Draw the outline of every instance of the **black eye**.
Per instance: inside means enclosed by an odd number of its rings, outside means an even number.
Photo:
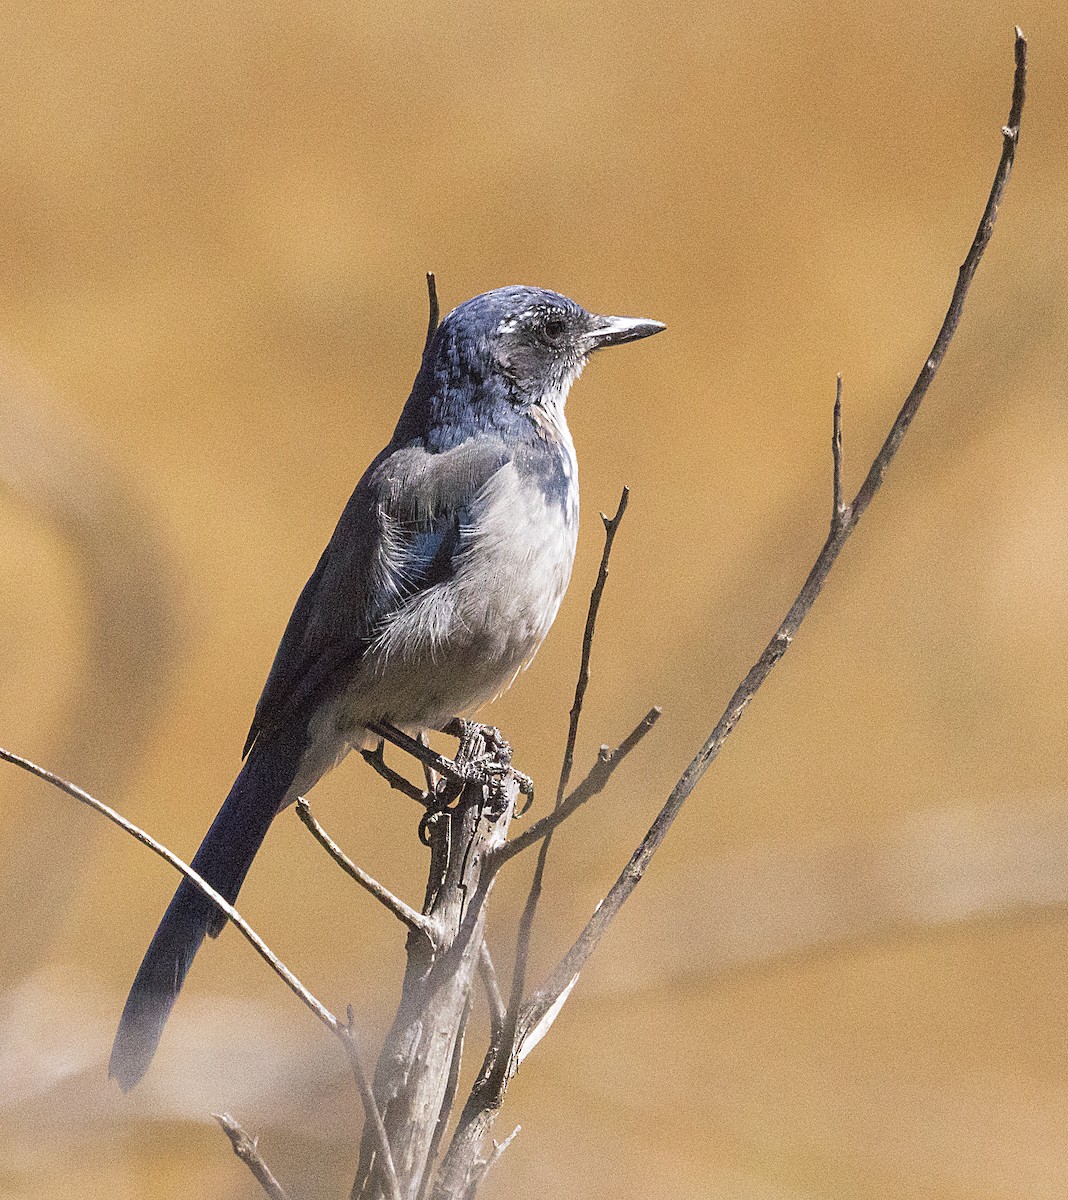
[[[563,338],[566,331],[566,322],[562,316],[551,315],[547,317],[543,323],[543,330],[546,337],[551,343],[559,343]]]

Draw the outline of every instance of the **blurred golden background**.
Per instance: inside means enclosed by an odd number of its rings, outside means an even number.
[[[917,3],[500,5],[166,4],[4,4],[0,37],[0,743],[68,774],[189,857],[231,782],[252,709],[290,608],[364,465],[388,437],[416,369],[425,325],[424,270],[436,270],[443,307],[504,282],[548,285],[596,309],[666,320],[664,337],[596,359],[568,406],[583,473],[584,526],[573,589],[536,664],[491,711],[548,800],[556,773],[604,510],[633,487],[603,611],[580,761],[660,702],[667,715],[606,796],[572,824],[556,844],[535,969],[544,971],[593,907],[786,608],[823,538],[830,501],[829,433],[835,371],[845,374],[846,479],[855,487],[928,350],[990,185],[1010,96],[1013,22],[1031,39],[1030,97],[1015,177],[957,340],[898,461],[806,626],[691,804],[556,1026],[515,1080],[498,1129],[524,1128],[485,1186],[487,1197],[975,1200],[1068,1194],[1068,793],[1064,706],[1068,612],[1067,240],[1068,9],[1052,0]],[[0,771],[0,1189],[3,1199],[249,1197],[259,1194],[208,1115],[229,1108],[251,1129],[296,1197],[341,1196],[352,1178],[355,1098],[329,1039],[232,932],[201,954],[147,1082],[127,1098],[105,1079],[106,1054],[125,992],[176,878],[145,849],[51,790],[7,767]],[[242,911],[330,1006],[355,1004],[369,1047],[388,1025],[402,961],[401,932],[327,862],[291,813],[279,819],[242,895]],[[424,862],[412,806],[351,761],[315,790],[315,811],[358,861],[412,900],[421,896]],[[521,871],[496,897],[496,943],[504,955],[524,884]]]

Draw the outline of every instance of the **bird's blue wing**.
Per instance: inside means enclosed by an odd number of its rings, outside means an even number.
[[[298,599],[269,673],[245,746],[245,755],[262,733],[306,719],[331,690],[345,685],[380,625],[417,593],[451,578],[470,509],[479,492],[511,457],[498,438],[474,437],[454,448],[434,455],[418,445],[386,449],[370,467],[352,495],[321,558]]]

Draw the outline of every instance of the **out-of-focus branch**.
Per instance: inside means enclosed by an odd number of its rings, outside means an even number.
[[[345,872],[406,926],[434,942],[432,923],[422,914],[401,900],[361,868],[351,861],[315,818],[306,799],[302,796],[296,802],[297,815],[316,840]]]
[[[491,1040],[497,1040],[503,1027],[507,1012],[496,970],[487,944],[484,939],[480,952],[479,972],[487,998],[490,1015],[491,1029]]]
[[[548,1013],[557,1011],[615,916],[640,881],[686,799],[713,762],[759,688],[785,652],[817,598],[843,546],[874,497],[943,360],[956,331],[972,279],[992,235],[997,214],[1011,171],[1018,142],[1026,85],[1026,40],[1016,27],[1014,50],[1015,71],[1009,118],[1003,130],[1002,152],[979,227],[960,270],[944,319],[931,350],[851,505],[841,504],[841,437],[840,390],[838,386],[832,443],[834,504],[829,535],[798,595],[770,642],[731,698],[724,713],[675,786],[660,813],[617,880],[563,960],[525,1008],[520,1025],[520,1047],[525,1034],[541,1028]]]
[[[116,794],[129,780],[163,704],[184,630],[175,572],[155,518],[100,435],[9,350],[0,345],[0,501],[12,500],[70,551],[70,574],[77,577],[78,619],[84,635],[85,659],[75,679],[64,685],[62,710],[49,758],[62,773],[104,793]],[[0,942],[0,979],[9,987],[32,972],[68,923],[69,909],[91,856],[86,853],[92,817],[57,823],[55,809],[25,787],[5,787],[3,802],[11,831],[0,851],[0,908],[6,920],[5,936]],[[8,562],[14,569],[19,557],[8,547]]]
[[[228,1113],[217,1113],[212,1115],[219,1124],[230,1140],[235,1155],[247,1166],[269,1200],[289,1200],[288,1194],[271,1171],[258,1150],[258,1140],[248,1134],[240,1124]]]
[[[126,818],[76,785],[26,759],[0,747],[0,760],[7,761],[38,777],[102,815],[146,846],[176,869],[216,905],[290,989],[340,1041],[352,1068],[369,1123],[381,1138],[380,1148],[389,1181],[392,1200],[401,1200],[390,1150],[374,1098],[358,1055],[351,1021],[344,1023],[322,1004],[275,953],[232,905],[192,868],[165,846]]]

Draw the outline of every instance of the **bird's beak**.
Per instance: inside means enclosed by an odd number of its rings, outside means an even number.
[[[618,345],[651,336],[664,330],[666,326],[662,323],[650,319],[607,316],[594,316],[589,327],[583,337],[586,349],[590,352],[609,346]]]

